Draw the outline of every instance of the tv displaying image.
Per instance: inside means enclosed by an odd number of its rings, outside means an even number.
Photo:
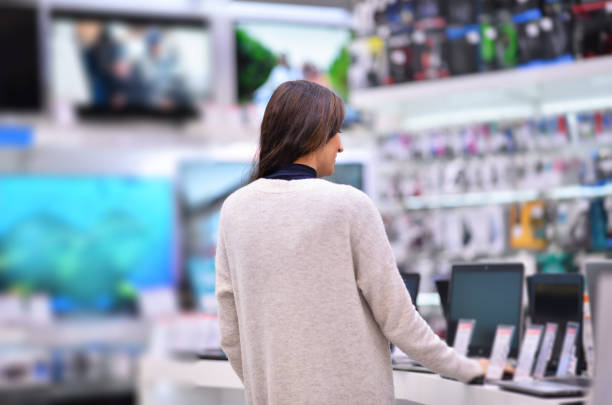
[[[135,309],[138,291],[142,289],[173,285],[175,276],[175,208],[172,182],[159,178],[33,176],[11,176],[0,176],[0,291],[23,294],[44,293],[50,297],[55,314],[90,314],[132,313]]]
[[[344,99],[348,98],[347,76],[350,59],[348,49],[351,39],[351,32],[348,28],[269,22],[247,21],[236,23],[236,39],[238,98],[240,102],[254,102],[263,111],[273,91],[284,81],[302,79],[312,81],[332,89]]]
[[[41,109],[43,104],[43,99],[40,70],[40,59],[38,17],[38,12],[33,6],[21,5],[17,3],[0,3],[0,111],[6,110],[11,111],[37,111]]]
[[[70,12],[55,12],[52,19],[51,36],[51,63],[53,96],[56,102],[75,107],[80,116],[132,116],[185,118],[197,115],[201,103],[209,96],[211,79],[211,40],[205,24],[202,20],[170,20],[123,16],[93,15]]]

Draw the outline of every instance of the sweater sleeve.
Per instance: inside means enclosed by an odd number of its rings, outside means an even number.
[[[445,376],[467,382],[484,373],[479,363],[458,354],[437,336],[417,312],[397,268],[390,244],[387,238],[381,216],[369,197],[364,194],[359,197],[359,202],[353,205],[353,211],[351,221],[351,240],[353,260],[358,287],[369,306],[374,317],[385,336],[409,356],[431,370]]]
[[[222,228],[221,226],[219,229],[218,241],[215,260],[216,278],[216,282],[215,286],[218,305],[218,312],[221,337],[221,347],[226,354],[231,365],[236,373],[244,383],[238,318],[236,308],[234,292],[231,279],[227,254]]]

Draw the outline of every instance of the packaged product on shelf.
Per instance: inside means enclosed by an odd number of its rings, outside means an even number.
[[[584,199],[580,199],[573,201],[566,201],[560,202],[555,205],[554,241],[561,249],[571,251],[585,249],[589,248],[589,243],[590,239],[588,230],[589,228],[588,218],[589,210],[589,201]]]
[[[411,36],[408,34],[402,34],[393,36],[388,39],[389,79],[389,83],[399,83],[411,81],[413,78],[413,68],[414,64],[413,57],[413,52]]]
[[[580,4],[572,7],[575,22],[574,37],[574,44],[576,56],[587,58],[603,55],[608,55],[612,54],[612,7],[611,2],[600,1],[589,4]]]
[[[566,63],[573,60],[573,42],[572,38],[573,20],[570,8],[568,2],[560,0],[548,0],[543,5],[543,13],[544,15],[540,21],[540,25],[543,44],[543,59],[550,63]]]
[[[526,12],[534,9],[538,9],[539,7],[539,1],[537,0],[514,0],[513,2],[512,9],[514,14],[517,14]]]
[[[370,36],[372,37],[361,38],[352,43],[350,47],[350,51],[352,62],[348,74],[349,83],[352,89],[357,89],[377,86],[382,84],[387,76],[387,63],[385,51],[385,45],[383,39],[377,36]]]
[[[458,27],[447,27],[446,31],[447,39],[444,48],[444,56],[447,61],[451,75],[459,75],[478,72],[479,68],[480,38],[479,26],[475,24],[473,25]]]
[[[541,250],[547,247],[545,220],[544,210],[545,208],[544,202],[540,201],[532,201],[520,205],[515,203],[510,207],[509,218],[510,234],[509,241],[511,248],[516,249]]]
[[[397,0],[387,5],[386,12],[386,22],[392,34],[410,32],[416,16],[415,4],[415,0]]]
[[[450,25],[462,26],[476,24],[478,17],[478,10],[480,1],[468,0],[453,0],[448,2],[446,21]]]
[[[420,20],[433,19],[443,19],[446,14],[445,10],[446,6],[446,0],[416,0],[416,19],[420,21]]]
[[[539,23],[543,13],[538,9],[531,9],[522,13],[513,15],[513,20],[517,27],[518,39],[518,66],[528,66],[534,64],[541,63],[544,53],[542,39],[541,28]]]
[[[589,219],[592,247],[593,250],[604,250],[612,248],[612,197],[609,196],[605,198],[598,198],[590,202],[589,213]]]

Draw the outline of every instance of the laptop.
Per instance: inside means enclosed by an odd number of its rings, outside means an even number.
[[[588,392],[588,388],[545,380],[530,380],[528,381],[498,381],[496,385],[506,390],[521,393],[542,397],[562,397],[583,396]]]
[[[529,311],[533,322],[538,324],[549,322],[559,325],[556,339],[551,345],[551,361],[547,362],[558,369],[557,375],[562,375],[564,369],[567,365],[571,351],[571,341],[567,338],[574,336],[576,346],[581,346],[581,329],[583,282],[582,276],[578,274],[539,274],[528,278],[529,304]],[[520,381],[502,381],[495,384],[506,390],[542,397],[569,397],[586,395],[591,384],[591,380],[585,377],[571,376],[558,376],[539,379]],[[583,355],[578,349],[578,356]],[[570,346],[566,347],[566,341]],[[544,350],[541,346],[539,350]]]

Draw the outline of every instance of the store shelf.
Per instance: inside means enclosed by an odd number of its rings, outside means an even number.
[[[510,204],[531,201],[539,199],[548,200],[558,200],[582,198],[588,199],[612,195],[612,184],[608,184],[601,186],[571,186],[557,187],[546,190],[510,190],[453,194],[446,194],[423,196],[406,197],[402,203],[381,203],[380,207],[385,212],[401,210],[415,210],[436,209],[491,205]]]
[[[612,57],[608,56],[557,65],[483,73],[415,83],[410,83],[352,91],[351,103],[358,108],[379,113],[377,126],[378,131],[419,130],[493,120],[523,118],[612,107]]]

